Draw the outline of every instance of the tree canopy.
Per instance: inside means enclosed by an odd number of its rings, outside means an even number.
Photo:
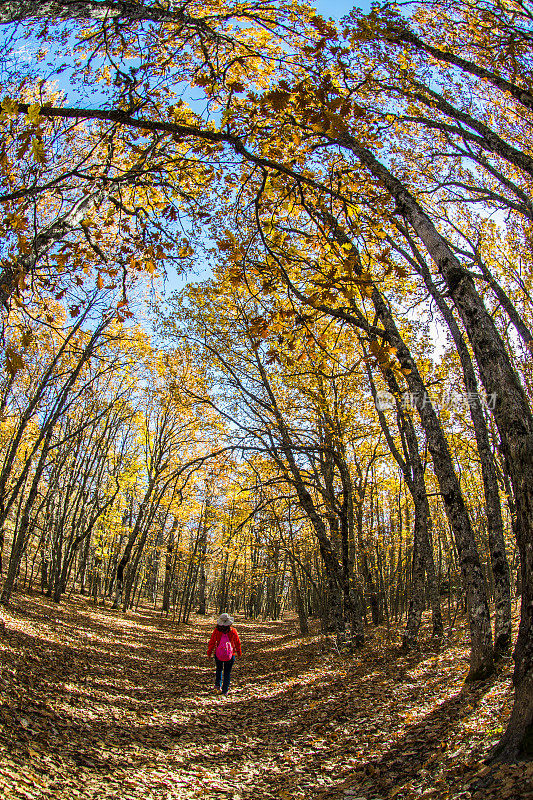
[[[0,1],[1,50],[0,281],[4,368],[0,392],[0,506],[3,580],[1,602],[37,582],[58,602],[70,587],[125,612],[146,597],[182,622],[210,607],[278,618],[285,607],[295,609],[304,635],[314,614],[342,649],[364,648],[369,624],[401,622],[403,651],[413,649],[427,607],[436,641],[464,606],[470,635],[469,682],[485,681],[513,647],[515,700],[493,760],[530,758],[533,727],[533,308],[532,4],[527,0],[433,0],[429,3],[375,4],[367,15],[356,8],[339,22],[322,18],[309,4],[297,2],[54,0],[41,3]],[[512,596],[521,597],[519,634],[512,634]]]

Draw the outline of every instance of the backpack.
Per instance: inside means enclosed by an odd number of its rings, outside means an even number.
[[[228,634],[222,633],[219,643],[215,651],[215,654],[218,660],[225,662],[230,661],[233,656],[233,648]]]

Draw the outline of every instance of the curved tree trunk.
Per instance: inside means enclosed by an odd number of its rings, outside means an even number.
[[[479,680],[490,674],[494,668],[494,651],[486,586],[473,531],[447,441],[417,365],[399,331],[390,308],[374,284],[371,290],[371,298],[378,318],[381,322],[389,344],[394,346],[410,391],[418,401],[416,406],[432,458],[434,469],[444,502],[446,513],[455,537],[467,602],[471,640],[470,667],[467,680]],[[387,188],[392,179],[391,190],[401,186],[400,196],[397,201],[405,205],[406,190],[371,153],[346,134],[342,134],[338,143],[350,148]],[[358,250],[332,215],[323,212],[322,216],[331,227],[336,240],[340,245],[349,244],[357,258]],[[336,309],[335,315],[340,316],[360,328],[361,321],[358,317]],[[355,264],[355,271],[361,275],[362,267],[360,259]],[[327,307],[317,306],[321,310],[328,311]]]
[[[409,415],[404,413],[399,402],[399,388],[391,370],[385,370],[384,375],[392,394],[396,399],[396,413],[404,454],[403,458],[395,444],[382,409],[378,401],[376,388],[370,369],[366,368],[380,423],[390,450],[402,472],[413,501],[415,513],[413,539],[411,593],[406,626],[402,642],[404,649],[410,649],[416,642],[420,626],[424,604],[424,577],[427,572],[429,594],[432,610],[434,636],[441,636],[443,631],[442,616],[434,563],[431,530],[432,523],[424,476],[424,470],[420,456],[415,428]]]
[[[495,614],[494,626],[495,651],[498,656],[507,651],[511,645],[511,604],[510,571],[505,548],[504,529],[497,477],[486,423],[479,395],[479,389],[474,369],[466,343],[452,312],[433,281],[429,268],[414,242],[407,235],[416,258],[408,260],[422,276],[427,287],[442,315],[449,329],[457,349],[462,368],[465,387],[480,461],[486,507],[489,548],[492,572],[494,580]]]
[[[395,200],[399,211],[413,227],[437,266],[465,326],[487,395],[494,398],[494,416],[500,435],[505,465],[511,479],[516,507],[516,536],[521,559],[523,589],[520,626],[514,654],[515,666],[513,677],[515,689],[515,702],[507,728],[494,754],[499,760],[513,760],[528,749],[533,732],[533,416],[529,402],[494,322],[476,288],[474,282],[418,203],[398,179],[365,148],[358,144],[352,137],[343,135],[343,142],[387,189]],[[485,617],[484,602],[477,592],[475,598],[470,597],[470,608]],[[401,360],[407,368],[411,367],[412,360],[404,354]],[[452,489],[446,490],[441,486],[445,502]],[[472,604],[472,599],[477,599],[480,603]]]

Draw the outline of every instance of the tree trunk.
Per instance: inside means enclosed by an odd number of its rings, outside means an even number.
[[[533,728],[533,416],[526,396],[493,320],[478,293],[472,280],[416,201],[395,178],[372,157],[372,165],[365,157],[365,161],[395,197],[398,207],[407,217],[433,258],[441,273],[465,326],[479,369],[481,378],[487,395],[494,398],[494,417],[499,430],[506,469],[511,479],[516,507],[516,534],[521,560],[523,590],[520,627],[514,654],[515,666],[513,678],[515,689],[515,703],[507,728],[494,754],[499,760],[514,760],[529,749]]]
[[[296,603],[297,611],[299,622],[300,632],[302,636],[307,636],[309,633],[309,624],[304,602],[302,598],[297,574],[296,565],[293,559],[291,557],[291,569],[294,595]]]
[[[509,649],[511,644],[511,608],[510,571],[505,548],[504,529],[496,471],[487,428],[479,395],[479,389],[474,369],[466,343],[450,309],[433,281],[429,268],[415,244],[409,238],[411,247],[417,258],[408,260],[422,276],[446,323],[454,340],[461,363],[465,387],[480,460],[486,507],[489,548],[494,585],[495,608],[494,633],[496,654],[500,655]]]
[[[173,574],[173,566],[174,562],[173,555],[175,545],[174,537],[179,524],[179,520],[177,517],[173,523],[168,539],[165,558],[165,570],[163,594],[162,605],[162,611],[168,615],[170,604],[170,600],[171,586]]]
[[[409,649],[416,642],[421,622],[424,604],[424,572],[427,573],[430,599],[432,610],[434,635],[441,636],[443,631],[442,615],[435,573],[431,532],[432,523],[424,476],[424,470],[420,456],[417,436],[411,417],[402,410],[399,399],[399,388],[392,370],[384,370],[384,376],[391,392],[396,399],[396,412],[404,456],[398,450],[390,431],[384,414],[377,400],[377,393],[370,369],[366,368],[380,423],[390,450],[402,472],[413,501],[415,513],[413,536],[413,541],[410,600],[403,642],[404,649]]]
[[[199,571],[198,594],[198,614],[206,616],[206,586],[207,584],[205,566],[207,549],[207,539],[209,527],[208,517],[210,506],[209,490],[206,486],[206,495],[204,507],[203,523],[201,529],[199,548]]]

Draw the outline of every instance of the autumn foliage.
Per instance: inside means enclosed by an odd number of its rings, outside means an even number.
[[[464,622],[470,642],[464,697],[500,674],[512,651],[514,701],[483,756],[502,764],[531,759],[533,730],[533,336],[532,281],[533,85],[531,71],[532,4],[527,0],[443,0],[400,7],[384,3],[334,22],[302,2],[267,2],[14,2],[0,2],[2,41],[0,275],[4,368],[0,381],[0,505],[1,601],[8,609],[18,593],[42,592],[58,604],[76,593],[122,617],[149,605],[177,625],[224,609],[253,621],[295,613],[302,637],[318,626],[339,657],[360,659],[378,631],[402,631],[397,658],[408,658],[428,647],[439,653]],[[513,600],[521,603],[519,629],[512,629]]]

